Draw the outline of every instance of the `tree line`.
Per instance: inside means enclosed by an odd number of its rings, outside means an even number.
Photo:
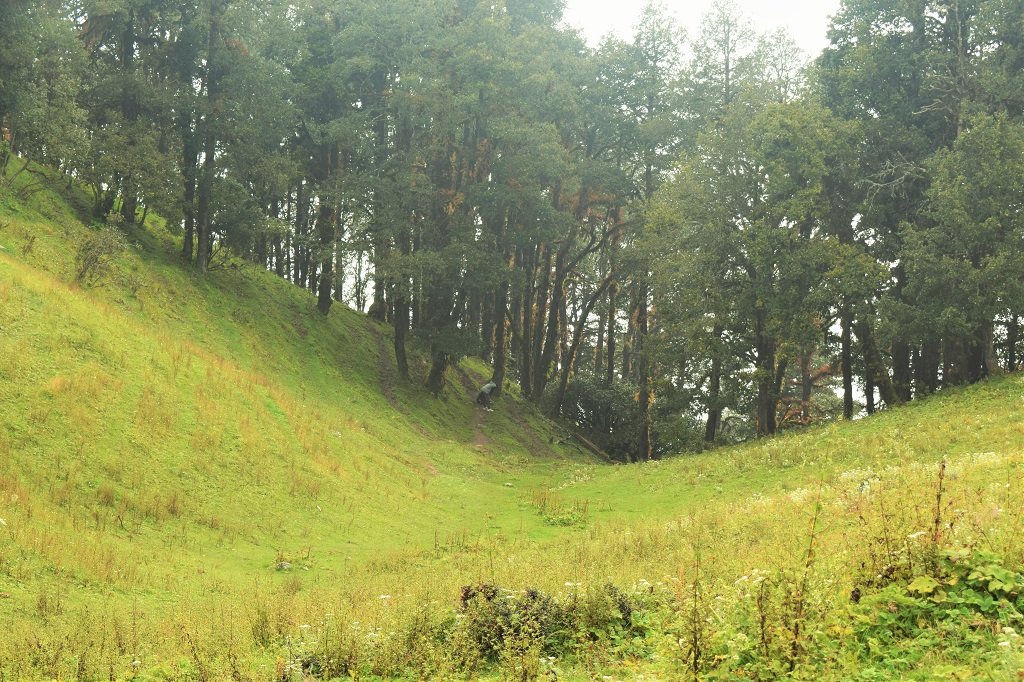
[[[514,382],[523,396],[575,425],[616,458],[631,461],[774,433],[782,429],[874,411],[1020,367],[1024,282],[1024,0],[844,0],[829,29],[829,47],[810,61],[784,33],[757,34],[731,0],[720,0],[688,37],[657,3],[646,6],[630,41],[607,37],[594,49],[563,21],[560,0],[265,0],[9,0],[0,22],[0,183],[10,187],[31,161],[49,164],[90,190],[95,221],[134,224],[158,213],[181,235],[181,263],[203,274],[229,254],[244,257],[313,294],[321,314],[342,302],[392,326],[398,373],[441,393],[451,364],[469,354],[490,361],[499,390]],[[410,343],[430,354],[423,376],[409,362]]]

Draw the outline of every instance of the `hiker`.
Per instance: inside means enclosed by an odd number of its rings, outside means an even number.
[[[487,410],[492,412],[491,403],[491,393],[498,386],[494,381],[490,381],[482,387],[479,391],[476,398],[476,402]]]

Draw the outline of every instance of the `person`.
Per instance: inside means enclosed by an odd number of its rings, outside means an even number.
[[[477,395],[476,402],[488,411],[492,411],[491,404],[491,394],[494,389],[497,388],[497,384],[493,381],[488,381],[479,391]]]

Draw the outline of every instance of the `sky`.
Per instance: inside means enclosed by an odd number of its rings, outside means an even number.
[[[736,0],[743,14],[750,19],[758,33],[770,32],[779,27],[786,28],[799,46],[811,57],[815,56],[827,45],[826,31],[830,15],[838,9],[840,0]],[[567,24],[582,29],[584,36],[591,45],[596,45],[602,36],[612,33],[621,38],[629,38],[646,0],[567,0],[564,17]],[[686,30],[689,36],[695,36],[703,15],[709,10],[713,0],[662,0],[664,4]]]

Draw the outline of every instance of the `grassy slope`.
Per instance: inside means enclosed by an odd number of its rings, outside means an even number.
[[[198,278],[175,263],[173,241],[156,226],[132,236],[138,242],[101,288],[70,287],[74,246],[89,233],[61,199],[39,192],[30,205],[0,198],[0,520],[0,620],[14,624],[0,649],[0,669],[15,675],[111,675],[195,676],[208,665],[216,676],[239,667],[244,676],[265,677],[280,666],[281,646],[336,619],[402,629],[425,603],[451,605],[463,584],[485,580],[516,587],[532,584],[557,594],[568,583],[685,584],[699,569],[715,576],[723,591],[752,570],[801,571],[811,535],[820,547],[815,570],[823,606],[855,586],[880,560],[873,548],[882,534],[910,536],[933,521],[936,462],[945,457],[956,474],[946,494],[958,513],[956,528],[1019,561],[1013,516],[1019,518],[1024,406],[1020,380],[1005,379],[858,423],[825,427],[797,436],[641,467],[608,467],[550,443],[562,434],[512,398],[486,416],[473,408],[471,390],[486,368],[467,362],[468,377],[454,376],[447,396],[439,401],[394,381],[386,329],[337,307],[325,321],[306,294],[262,272],[231,266]],[[671,649],[645,670],[671,678]],[[877,504],[849,500],[867,481],[877,492]],[[808,529],[817,500],[827,503],[814,534]],[[608,672],[628,678],[635,670],[604,660]],[[985,660],[989,669],[1004,670],[1015,662]]]
[[[521,514],[527,489],[545,486],[552,470],[584,455],[551,443],[560,433],[527,407],[506,400],[503,409],[484,415],[474,408],[470,391],[485,369],[470,364],[466,381],[453,378],[448,394],[439,400],[395,381],[387,329],[337,305],[327,320],[315,312],[310,296],[266,273],[233,264],[199,278],[175,263],[173,242],[156,228],[130,235],[135,244],[100,286],[84,290],[72,285],[74,246],[89,234],[66,204],[50,193],[37,193],[28,207],[8,196],[0,209],[0,513],[7,524],[0,557],[0,617],[32,612],[48,576],[74,576],[84,591],[176,590],[193,583],[243,583],[259,575],[281,579],[271,568],[282,558],[304,565],[307,580],[330,580],[343,564],[391,550],[424,550],[438,543],[487,535],[542,537],[551,533],[537,514]]]

